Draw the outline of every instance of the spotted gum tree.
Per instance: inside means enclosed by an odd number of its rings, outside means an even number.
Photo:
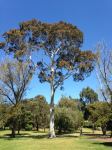
[[[83,42],[83,33],[75,26],[69,23],[63,22],[63,21],[56,23],[45,23],[38,21],[34,19],[34,20],[29,21],[21,23],[18,29],[11,30],[7,32],[4,34],[5,42],[1,42],[0,46],[2,49],[6,49],[6,51],[10,52],[14,52],[15,56],[18,58],[20,58],[24,56],[29,56],[26,54],[30,54],[30,58],[31,60],[31,55],[33,51],[37,51],[39,56],[37,62],[36,69],[37,67],[38,77],[41,83],[47,82],[50,86],[51,91],[50,110],[50,128],[49,135],[51,138],[55,137],[54,124],[54,98],[56,90],[60,87],[62,90],[64,81],[68,79],[68,78],[72,76],[74,81],[78,81],[86,79],[84,78],[88,76],[89,76],[94,67],[95,56],[90,50],[82,51],[81,52],[80,48]],[[34,62],[33,60],[30,61]]]

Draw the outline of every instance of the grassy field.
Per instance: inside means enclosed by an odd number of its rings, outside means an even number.
[[[94,136],[81,136],[80,138],[78,133],[74,134],[65,135],[61,136],[56,137],[58,138],[52,139],[48,139],[45,133],[38,133],[34,131],[29,132],[23,131],[21,133],[21,137],[19,134],[14,140],[13,138],[9,138],[8,133],[9,135],[10,131],[0,131],[0,150],[108,150],[112,149],[112,142],[108,142],[100,141],[94,138],[92,137]],[[86,132],[84,133],[91,133],[90,130],[85,130]],[[99,131],[97,131],[98,133],[96,134],[99,134]]]

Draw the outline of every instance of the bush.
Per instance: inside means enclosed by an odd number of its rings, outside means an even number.
[[[66,132],[72,132],[78,129],[82,124],[83,120],[82,113],[80,111],[76,110],[76,111],[69,109],[65,107],[61,108],[56,108],[55,119],[55,126],[59,133]]]
[[[31,131],[33,127],[32,124],[27,124],[25,128],[26,131]]]

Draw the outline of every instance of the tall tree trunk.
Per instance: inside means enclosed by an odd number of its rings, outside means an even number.
[[[15,138],[16,127],[16,123],[15,119],[13,119],[12,124],[12,132],[11,137],[14,138]]]
[[[45,129],[46,129],[44,126],[44,132],[45,134]]]
[[[5,130],[5,124],[3,127],[3,130]]]
[[[37,131],[39,131],[39,127],[37,122],[36,127]]]
[[[18,128],[18,134],[20,134],[20,128]]]
[[[20,129],[18,129],[18,134],[20,134]]]
[[[58,133],[59,134],[63,133],[62,132],[61,126],[60,128],[59,126]]]
[[[106,126],[103,126],[102,128],[102,132],[105,137],[106,134]]]
[[[12,128],[12,132],[11,137],[14,138],[15,138],[15,125],[13,124]]]
[[[80,128],[80,136],[82,136],[82,125]]]
[[[20,131],[21,127],[20,122],[18,122],[18,134],[20,134]]]
[[[111,133],[110,134],[110,138],[112,138],[112,130],[110,131]]]
[[[51,87],[51,97],[50,110],[50,126],[49,137],[52,138],[56,137],[54,127],[54,94],[55,92],[52,85]]]
[[[93,135],[95,131],[95,126],[93,122]]]
[[[16,129],[12,128],[12,132],[11,137],[14,138],[15,138],[15,130]]]

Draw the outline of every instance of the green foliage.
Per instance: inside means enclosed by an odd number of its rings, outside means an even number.
[[[80,93],[80,101],[85,104],[88,104],[93,103],[97,101],[98,101],[98,95],[94,90],[89,87],[85,88],[84,87]]]
[[[5,104],[0,104],[0,128],[6,127],[5,126],[9,118],[9,106]]]
[[[64,132],[72,132],[76,130],[81,126],[83,121],[81,112],[77,111],[74,111],[65,107],[61,108],[56,108],[55,119],[55,125],[57,130],[58,128],[59,133]]]
[[[49,110],[49,106],[44,96],[40,95],[38,96],[37,96],[33,99],[31,103],[32,103],[32,105],[33,109],[31,111],[33,119],[33,123],[34,125],[37,129],[37,131],[40,126],[40,128],[44,128],[48,127],[48,118]]]
[[[94,125],[95,123],[96,126],[100,126],[102,128],[103,134],[106,134],[106,130],[107,124],[110,119],[112,119],[112,115],[111,117],[112,112],[109,104],[105,102],[96,102],[96,103],[88,105],[88,109],[90,113],[89,121],[90,119]]]
[[[72,132],[76,130],[80,127],[81,127],[83,123],[83,118],[81,110],[80,112],[78,105],[79,107],[79,102],[75,100],[65,97],[62,97],[60,101],[59,102],[58,106],[56,107],[55,114],[55,123],[56,129],[57,129],[59,133],[64,132]]]
[[[98,101],[98,95],[94,90],[89,87],[85,88],[84,87],[80,93],[80,99],[81,105],[81,109],[83,113],[84,119],[87,120],[88,120],[89,116],[89,112],[87,108],[87,105]]]
[[[32,124],[26,124],[25,129],[27,131],[31,131],[33,128]]]
[[[48,127],[48,122],[49,118],[48,113],[49,115],[49,106],[44,96],[40,95],[39,95],[34,98],[27,100],[24,101],[23,106],[24,110],[24,114],[22,118],[23,118],[22,123],[23,121],[23,128],[26,128],[27,124],[32,124],[33,128],[36,128],[38,130],[40,128],[44,128]]]
[[[75,110],[79,109],[80,110],[81,109],[81,105],[79,101],[80,100],[77,100],[70,98],[62,96],[62,97],[59,102],[58,105],[60,108],[64,107],[69,108],[73,110]]]
[[[21,103],[14,106],[13,105],[9,105],[2,103],[4,104],[0,104],[0,128],[4,127],[5,126],[9,126],[11,130],[13,127],[13,122],[15,126],[15,130],[18,130],[18,134],[21,129],[29,130],[37,128],[38,131],[38,128],[44,128],[48,127],[49,115],[49,106],[47,102],[46,101],[45,97],[41,95],[38,96],[32,99],[22,101]]]
[[[88,120],[86,121],[84,121],[83,126],[85,128],[92,128],[93,126],[93,125],[92,121]]]

